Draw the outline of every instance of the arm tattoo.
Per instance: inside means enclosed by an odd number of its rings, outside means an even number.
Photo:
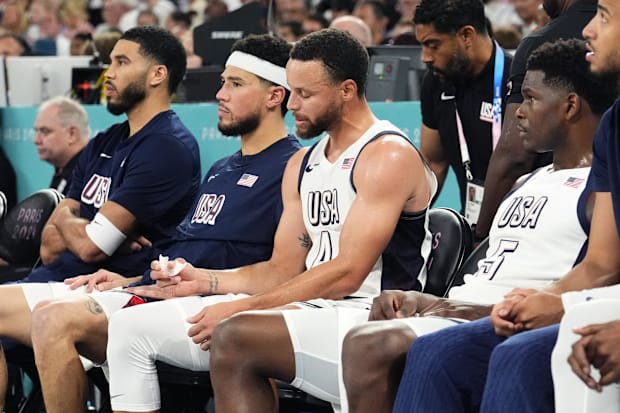
[[[312,242],[309,235],[306,233],[302,233],[298,238],[302,247],[308,249],[310,249],[312,245]]]
[[[96,315],[101,314],[104,312],[102,308],[99,303],[97,303],[94,299],[90,298],[89,298],[85,305],[86,305],[86,307],[92,314]]]
[[[216,294],[218,290],[219,284],[219,279],[216,273],[212,272],[213,271],[208,271],[207,273],[209,277],[209,294]]]

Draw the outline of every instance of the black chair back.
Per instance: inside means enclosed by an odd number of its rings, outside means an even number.
[[[10,210],[0,225],[0,257],[16,266],[32,267],[38,259],[42,231],[49,217],[62,198],[62,194],[54,189],[45,189],[36,192],[19,203]]]
[[[478,269],[478,262],[486,256],[486,253],[489,246],[489,240],[487,236],[468,256],[465,261],[458,270],[451,281],[448,287],[448,290],[454,286],[458,286],[464,284],[464,274],[474,274]]]
[[[432,234],[432,248],[427,265],[427,281],[423,291],[438,296],[444,296],[452,282],[455,274],[471,251],[473,247],[472,231],[468,223],[460,213],[450,208],[434,208],[429,211],[429,228]]]

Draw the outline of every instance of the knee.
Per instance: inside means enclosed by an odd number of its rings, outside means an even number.
[[[399,360],[403,360],[410,346],[415,339],[415,335],[411,329],[400,322],[396,323],[373,322],[353,328],[345,337],[343,344],[342,360],[344,369],[354,374],[366,372],[370,369],[388,369]]]
[[[69,339],[71,336],[69,329],[70,321],[69,317],[71,313],[68,309],[66,303],[59,301],[43,301],[35,306],[32,313],[31,330],[31,336],[33,345],[43,342],[47,342],[51,340],[57,341],[59,339]]]
[[[233,316],[219,323],[212,334],[210,349],[211,354],[210,359],[211,366],[233,363],[238,364],[240,354],[248,355],[253,353],[251,351],[252,344],[251,339],[254,334],[256,326],[256,322],[253,315],[241,313]]]

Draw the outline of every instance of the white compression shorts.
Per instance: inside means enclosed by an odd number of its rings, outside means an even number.
[[[282,313],[289,331],[294,350],[296,367],[295,378],[290,384],[313,396],[331,403],[335,411],[347,412],[348,408],[342,375],[342,366],[341,362],[342,346],[345,335],[353,328],[366,322],[369,314],[369,308],[353,308],[349,300],[321,300],[324,308],[317,308],[318,301],[313,299],[314,309],[307,305],[302,310],[283,310]],[[412,318],[397,319],[413,330],[417,336],[425,335],[462,322],[461,320],[438,317],[410,317]]]
[[[567,359],[572,350],[572,344],[581,337],[573,332],[573,329],[592,324],[604,323],[620,319],[620,300],[604,299],[596,299],[571,306],[566,312],[562,319],[557,341],[552,354],[551,363],[554,387],[556,413],[616,413],[620,404],[620,384],[614,383],[603,387],[603,391],[599,393],[587,387],[572,371]],[[597,381],[600,375],[597,369],[592,367],[592,377]]]
[[[115,289],[101,292],[96,290],[91,293],[86,293],[86,287],[82,286],[74,290],[70,289],[68,285],[61,282],[51,282],[47,283],[26,283],[20,284],[29,307],[32,311],[38,303],[43,301],[82,297],[87,296],[91,297],[101,305],[105,313],[108,318],[117,311],[124,307],[132,296],[131,294],[122,291],[120,287]]]
[[[110,391],[112,408],[116,411],[149,411],[158,410],[161,404],[159,385],[155,363],[158,360],[176,366],[196,371],[209,371],[209,352],[201,350],[186,333],[191,326],[186,320],[201,311],[204,307],[221,302],[227,302],[248,296],[228,294],[203,297],[187,297],[150,303],[127,308],[111,317],[109,325],[109,335],[107,353],[108,364],[110,369]]]

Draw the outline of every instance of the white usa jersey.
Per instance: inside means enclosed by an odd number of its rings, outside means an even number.
[[[493,304],[502,300],[504,295],[515,287],[532,288],[540,288],[560,278],[573,267],[585,252],[589,225],[585,210],[590,191],[587,184],[590,168],[565,169],[556,171],[550,165],[539,169],[527,178],[525,182],[504,199],[494,218],[490,232],[488,249],[485,258],[479,261],[477,273],[464,276],[465,284],[451,289],[449,294],[450,298],[486,304]]]
[[[330,162],[325,155],[325,149],[330,137],[325,137],[318,142],[306,153],[300,169],[299,192],[301,197],[304,223],[312,242],[311,248],[306,259],[306,265],[308,269],[333,259],[338,255],[340,235],[350,208],[356,196],[356,192],[353,180],[353,173],[358,156],[367,144],[377,138],[386,134],[400,135],[407,139],[403,132],[387,121],[377,121],[354,143],[345,150],[336,161]],[[351,295],[355,297],[373,297],[379,294],[382,289],[403,289],[421,290],[426,280],[425,264],[429,254],[431,241],[427,220],[427,208],[414,214],[402,213],[392,238],[357,292]]]

